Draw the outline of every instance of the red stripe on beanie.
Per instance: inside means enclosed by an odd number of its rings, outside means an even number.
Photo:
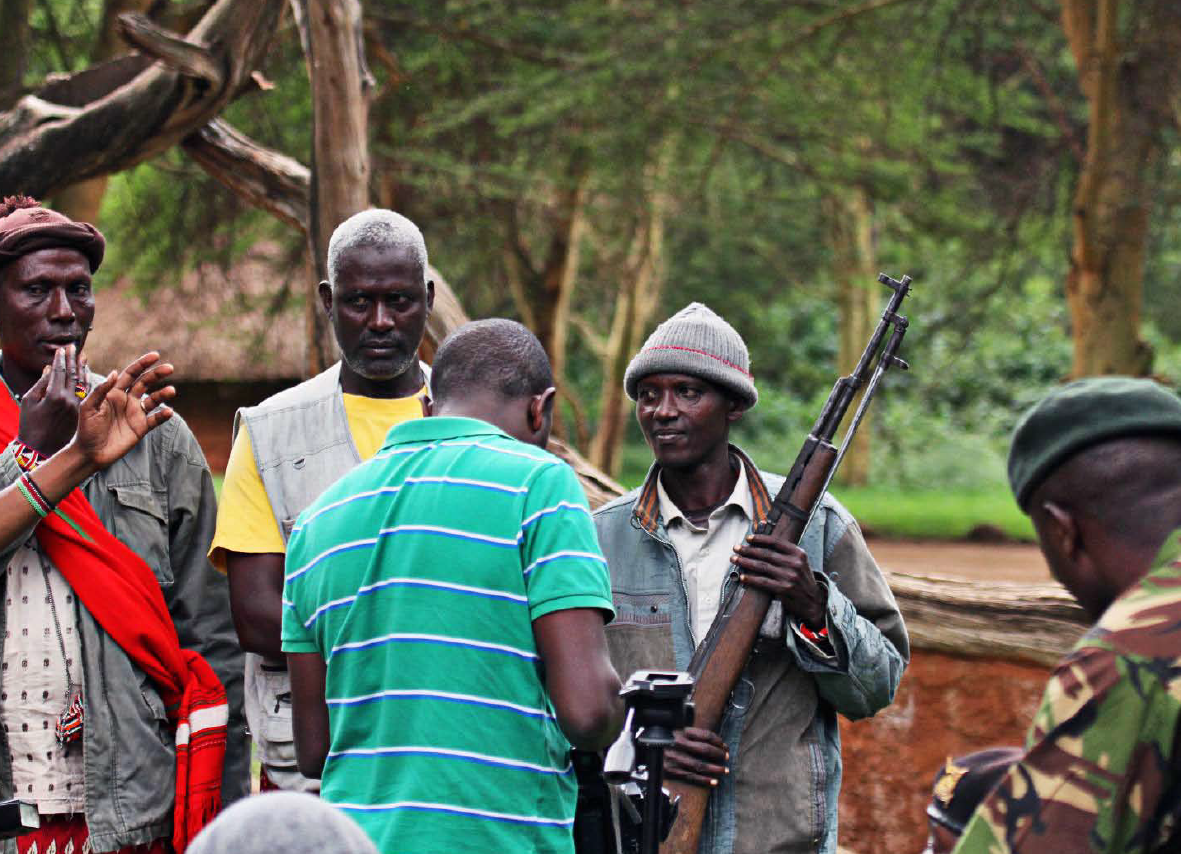
[[[669,350],[689,352],[696,354],[702,355],[715,360],[742,373],[744,375],[753,380],[753,374],[738,365],[711,353],[699,349],[670,345],[659,345],[655,346],[647,347],[641,352],[648,352],[658,350]]]

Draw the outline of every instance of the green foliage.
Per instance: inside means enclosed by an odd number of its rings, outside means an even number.
[[[72,72],[81,70],[88,66],[90,55],[102,17],[103,1],[98,0],[42,0],[33,3],[29,22],[32,36],[33,51],[30,57],[30,73],[39,78],[51,73]]]
[[[268,214],[248,208],[175,150],[152,162],[113,176],[104,199],[100,220],[110,247],[104,267],[130,276],[142,293],[177,283],[186,269],[200,262],[213,261],[228,269],[255,242],[289,236]],[[220,199],[221,205],[208,205],[210,197]],[[160,211],[169,211],[169,216],[159,216]]]

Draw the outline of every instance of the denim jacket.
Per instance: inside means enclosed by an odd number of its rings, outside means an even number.
[[[871,716],[891,702],[909,657],[908,639],[899,610],[851,515],[828,495],[800,543],[827,590],[827,628],[835,658],[816,655],[793,627],[766,636],[769,620],[732,695],[720,731],[732,758],[731,771],[712,793],[698,854],[785,854],[789,852],[836,852],[837,804],[842,772],[837,712],[852,720]],[[606,629],[613,664],[624,679],[637,669],[686,669],[695,647],[680,563],[659,513],[656,492],[657,465],[652,467],[644,486],[598,509],[594,516],[600,542],[609,564],[617,617]],[[763,519],[784,477],[760,472],[740,450],[731,449],[747,468],[757,523]],[[723,584],[726,594],[738,580],[733,572]]]
[[[153,568],[178,633],[181,647],[197,650],[206,658],[227,690],[230,712],[222,796],[224,805],[248,793],[249,756],[242,713],[242,656],[230,616],[227,583],[205,558],[215,524],[216,502],[210,473],[196,439],[179,415],[174,415],[120,460],[87,481],[81,488],[108,530],[139,555]],[[85,814],[95,852],[103,852],[171,836],[175,769],[174,733],[154,685],[106,633],[76,598],[83,656]],[[0,732],[0,800],[14,797],[8,740]],[[14,482],[21,474],[10,448],[0,452],[0,488]],[[19,542],[0,552],[0,566],[6,566]],[[0,851],[9,854],[16,851],[14,840],[5,840]],[[92,375],[92,385],[103,378]]]

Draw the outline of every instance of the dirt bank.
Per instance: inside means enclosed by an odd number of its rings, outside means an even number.
[[[840,846],[858,854],[918,854],[926,840],[925,810],[935,772],[947,758],[990,746],[1021,743],[1050,671],[1046,668],[1003,661],[960,658],[942,654],[916,651],[892,706],[872,719],[853,723],[841,719],[845,774],[840,801]]]

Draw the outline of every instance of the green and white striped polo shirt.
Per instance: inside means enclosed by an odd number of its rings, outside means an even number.
[[[300,516],[287,548],[282,647],[290,653],[322,653],[327,663],[326,693],[332,739],[322,781],[322,797],[355,817],[384,854],[454,854],[458,852],[573,852],[572,833],[576,789],[566,742],[545,689],[531,621],[559,609],[594,608],[613,616],[609,580],[583,492],[572,469],[552,454],[514,440],[482,420],[438,417],[397,424],[376,456],[339,480]]]

